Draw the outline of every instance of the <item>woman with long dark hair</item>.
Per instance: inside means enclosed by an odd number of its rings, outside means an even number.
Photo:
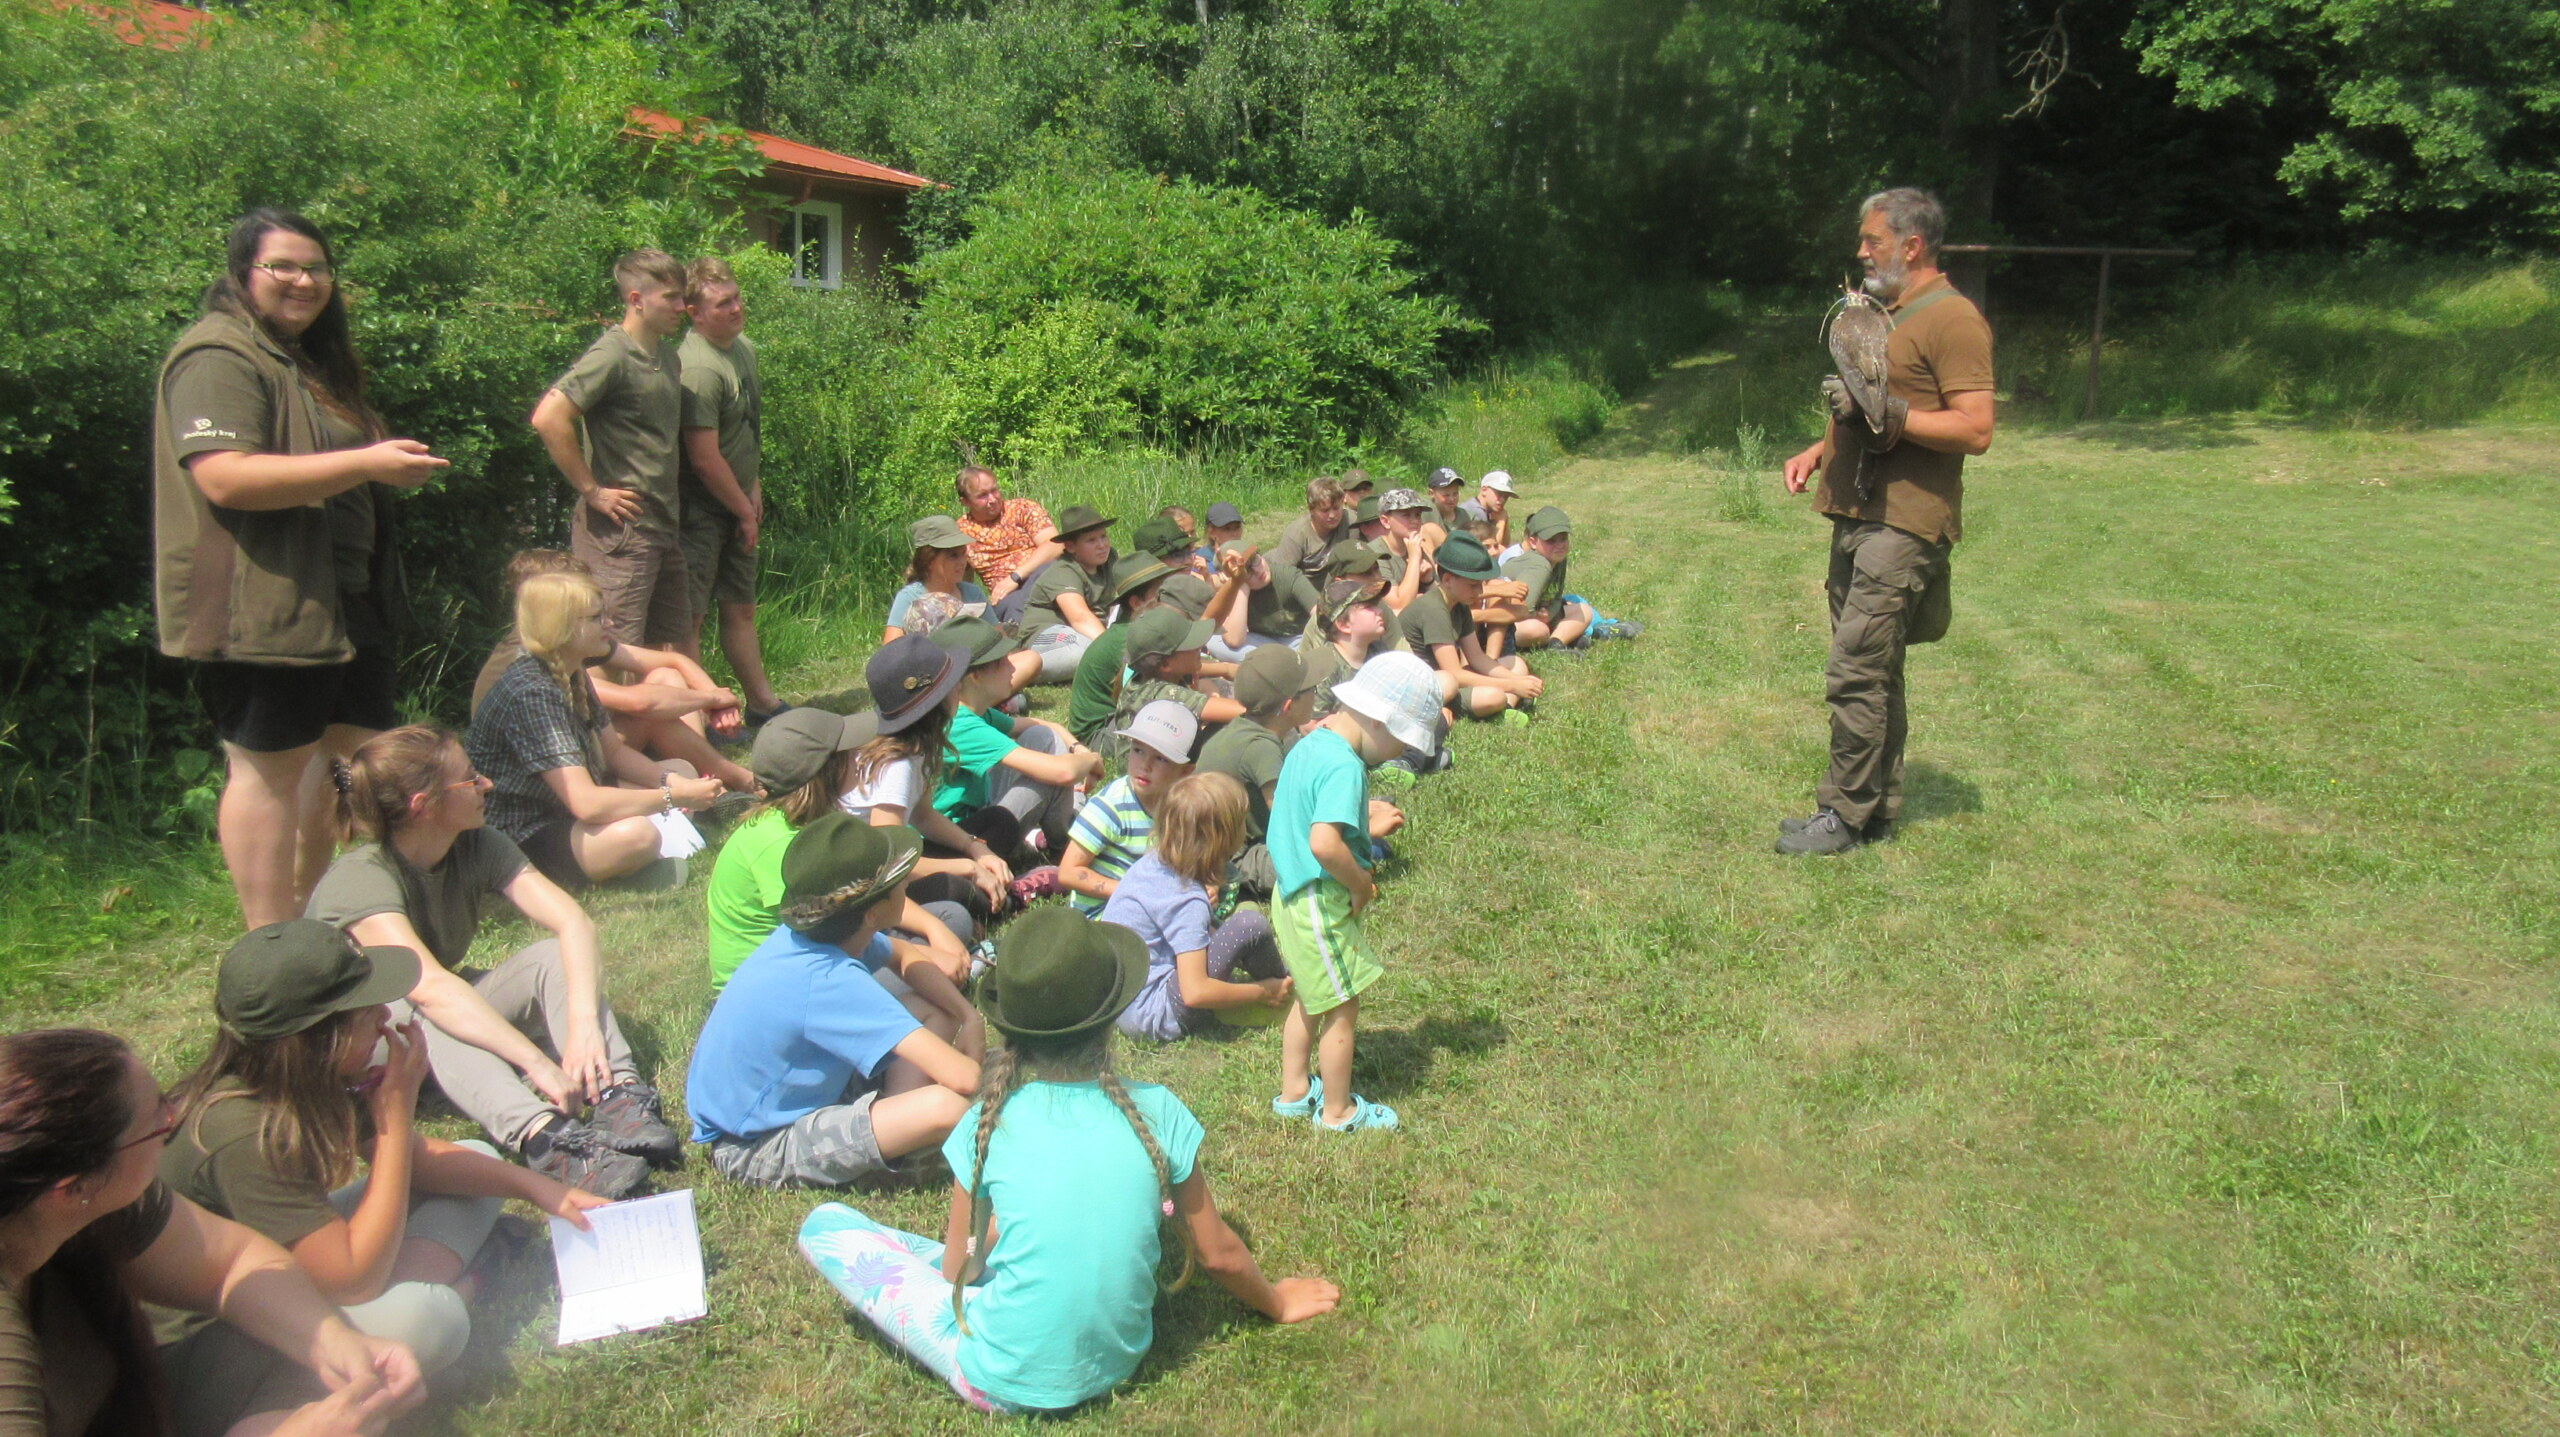
[[[447,464],[414,439],[392,438],[368,402],[333,252],[315,225],[292,212],[259,208],[233,224],[224,273],[205,294],[202,317],[172,346],[161,371],[154,414],[155,595],[161,651],[196,664],[196,685],[222,744],[229,770],[216,824],[247,928],[295,916],[332,851],[323,745],[340,756],[396,721],[397,669],[391,634],[403,600],[386,490],[423,485]]]
[[[204,1211],[154,1178],[176,1116],[152,1076],[119,1038],[86,1029],[50,1029],[0,1037],[0,1431],[15,1437],[233,1432],[295,1437],[372,1432],[420,1396],[419,1368],[406,1347],[360,1335],[328,1304],[283,1249],[250,1229]],[[187,1381],[165,1384],[135,1297],[168,1307],[218,1313],[226,1323],[308,1367],[311,1381],[234,1390],[219,1373],[189,1372]],[[167,1354],[184,1369],[193,1354],[182,1344]]]

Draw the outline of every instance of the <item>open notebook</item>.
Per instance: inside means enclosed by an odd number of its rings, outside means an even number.
[[[563,1345],[705,1316],[707,1309],[704,1271],[693,1193],[684,1190],[606,1205],[586,1213],[593,1231],[582,1231],[557,1216],[549,1221],[562,1299],[558,1343]]]

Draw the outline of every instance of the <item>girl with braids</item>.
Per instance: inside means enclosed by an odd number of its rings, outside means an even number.
[[[368,946],[406,948],[420,955],[420,976],[404,1003],[427,1020],[426,1049],[438,1084],[455,1105],[505,1147],[551,1179],[618,1198],[638,1190],[650,1164],[677,1161],[682,1141],[661,1117],[659,1096],[642,1078],[605,995],[596,927],[575,898],[535,868],[511,839],[485,823],[488,780],[475,771],[459,740],[439,727],[407,726],[374,737],[338,772],[342,839],[361,842],[333,863],[312,894],[307,916],[344,930]],[[550,934],[482,973],[466,966],[486,911],[498,897]]]
[[[160,1179],[178,1195],[284,1245],[303,1272],[359,1331],[407,1345],[428,1374],[458,1359],[468,1341],[476,1261],[491,1238],[504,1198],[517,1198],[582,1228],[606,1199],[507,1163],[485,1144],[437,1141],[414,1130],[415,1103],[428,1063],[416,1020],[394,1026],[389,1005],[416,985],[421,959],[405,947],[362,947],[327,923],[298,919],[252,931],[226,953],[217,977],[218,1032],[211,1055],[171,1093],[177,1127],[159,1157]],[[204,1348],[194,1366],[231,1372],[246,1386],[271,1362],[236,1333],[173,1313],[159,1324],[163,1342],[194,1340]]]
[[[120,1039],[99,1031],[55,1028],[0,1037],[0,1437],[151,1437],[230,1433],[234,1437],[338,1437],[373,1432],[421,1395],[418,1367],[406,1348],[355,1332],[276,1243],[170,1192],[154,1175],[176,1118],[150,1073]],[[302,1365],[252,1388],[199,1361],[201,1343],[172,1347],[166,1384],[134,1298],[219,1315],[233,1329]]]
[[[194,663],[197,687],[222,744],[228,770],[216,828],[248,927],[292,917],[329,854],[320,751],[347,753],[368,734],[395,724],[398,683],[391,627],[405,604],[389,521],[391,492],[427,483],[448,464],[415,440],[392,438],[370,406],[332,251],[316,226],[289,211],[254,209],[231,227],[225,272],[205,293],[202,317],[173,344],[160,373],[154,416],[155,596],[161,652]]]
[[[1270,1282],[1214,1204],[1198,1162],[1203,1130],[1184,1104],[1163,1086],[1125,1083],[1111,1065],[1111,1025],[1142,988],[1148,964],[1145,943],[1126,929],[1053,906],[1028,913],[1011,926],[981,994],[988,1022],[1008,1039],[983,1076],[977,1100],[942,1147],[956,1178],[944,1242],[890,1229],[841,1204],[823,1204],[803,1223],[799,1245],[815,1266],[885,1336],[980,1410],[1002,1413],[1068,1410],[1107,1392],[1133,1374],[1152,1342],[1154,1301],[1168,1227],[1181,1250],[1173,1290],[1201,1268],[1239,1300],[1277,1321],[1295,1323],[1333,1310],[1340,1295],[1332,1283],[1310,1277]]]
[[[616,645],[602,624],[603,600],[595,581],[583,574],[550,573],[528,578],[516,594],[516,632],[526,652],[499,678],[475,713],[467,746],[473,762],[493,783],[486,816],[550,880],[571,890],[637,873],[660,861],[661,834],[651,815],[707,809],[726,791],[718,779],[697,777],[688,762],[653,760],[626,745],[608,723],[585,669],[610,657]],[[682,882],[682,859],[672,859],[658,875],[671,886]]]

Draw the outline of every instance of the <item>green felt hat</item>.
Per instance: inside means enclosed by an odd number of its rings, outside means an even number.
[[[1141,993],[1148,969],[1147,943],[1128,927],[1093,920],[1064,906],[1038,907],[1013,921],[1000,942],[996,963],[981,980],[979,1003],[989,1025],[1012,1038],[1048,1043],[1079,1038],[1108,1026]]]
[[[784,853],[781,919],[793,928],[806,930],[844,912],[864,910],[880,901],[911,873],[921,853],[922,840],[914,830],[903,826],[873,826],[865,819],[839,811],[823,815],[795,835]]]
[[[1178,572],[1142,548],[1140,552],[1124,556],[1115,562],[1109,576],[1111,601],[1122,601],[1133,591]]]
[[[973,669],[995,661],[1012,653],[1019,647],[1018,639],[1002,627],[980,616],[962,615],[946,621],[931,632],[931,640],[942,647],[962,650],[969,655],[968,666]]]
[[[969,541],[954,518],[936,513],[914,521],[909,527],[911,549],[957,549],[966,547]]]
[[[1193,541],[1171,517],[1159,515],[1142,523],[1130,538],[1131,547],[1138,552],[1166,558],[1182,555],[1194,547]]]
[[[1105,517],[1088,505],[1078,504],[1066,507],[1057,517],[1057,536],[1062,541],[1071,539],[1084,532],[1117,524],[1115,519]]]
[[[1473,580],[1491,580],[1499,577],[1501,571],[1481,542],[1468,532],[1451,533],[1434,552],[1434,561],[1444,575]]]
[[[1377,521],[1381,518],[1382,506],[1379,496],[1372,495],[1362,498],[1354,512],[1354,524],[1364,524]]]

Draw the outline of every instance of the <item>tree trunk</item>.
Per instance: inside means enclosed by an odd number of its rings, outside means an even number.
[[[1960,236],[1991,235],[2001,164],[1999,99],[2003,80],[1998,0],[1938,0],[1937,111],[1939,144],[1957,169],[1946,198],[1950,231]],[[1987,301],[1987,256],[1963,256],[1948,266],[1957,285],[1979,303]]]

